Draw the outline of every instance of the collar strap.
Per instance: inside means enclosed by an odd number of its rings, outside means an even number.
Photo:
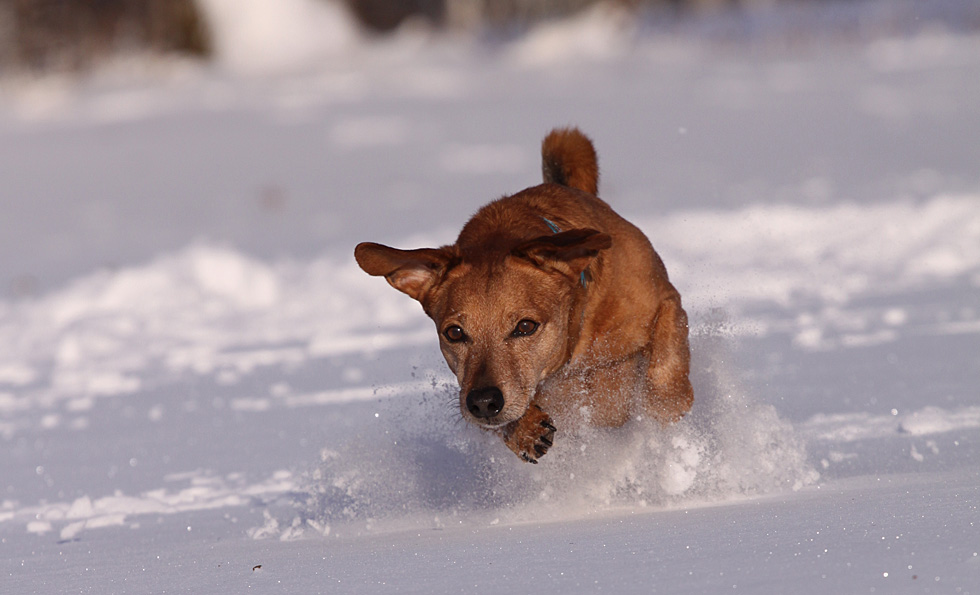
[[[542,218],[552,232],[556,234],[561,232],[561,230],[554,222],[547,218],[543,217]]]
[[[548,218],[542,216],[542,218],[549,228],[554,234],[560,233],[561,231],[560,227]],[[587,287],[586,275],[584,269],[580,274],[580,282],[583,288]]]

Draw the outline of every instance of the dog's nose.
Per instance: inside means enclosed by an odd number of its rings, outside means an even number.
[[[467,394],[466,401],[466,406],[469,412],[475,417],[481,419],[491,418],[499,413],[504,408],[504,399],[502,393],[498,387],[486,387],[472,390]]]

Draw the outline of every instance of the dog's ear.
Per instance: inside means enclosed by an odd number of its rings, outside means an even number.
[[[368,274],[374,276],[384,276],[393,287],[415,299],[421,301],[426,293],[441,276],[453,258],[452,251],[448,248],[428,248],[409,250],[401,250],[379,244],[366,242],[355,246],[355,258],[359,266]]]
[[[582,274],[603,249],[608,249],[612,244],[611,236],[593,229],[573,229],[563,232],[539,237],[521,244],[512,251],[513,255],[529,260],[536,266],[545,270],[553,270],[566,275],[575,282],[579,282]]]

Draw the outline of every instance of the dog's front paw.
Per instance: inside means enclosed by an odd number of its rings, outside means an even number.
[[[523,460],[536,465],[539,458],[545,455],[552,445],[556,429],[548,415],[536,405],[531,405],[523,417],[505,427],[504,436],[504,443]]]

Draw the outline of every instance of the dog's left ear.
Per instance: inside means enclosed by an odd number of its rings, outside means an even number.
[[[612,244],[612,238],[608,234],[592,229],[573,229],[551,235],[539,237],[519,245],[512,251],[512,255],[530,260],[538,268],[560,272],[577,283],[585,270],[598,255],[601,250],[608,249]]]

